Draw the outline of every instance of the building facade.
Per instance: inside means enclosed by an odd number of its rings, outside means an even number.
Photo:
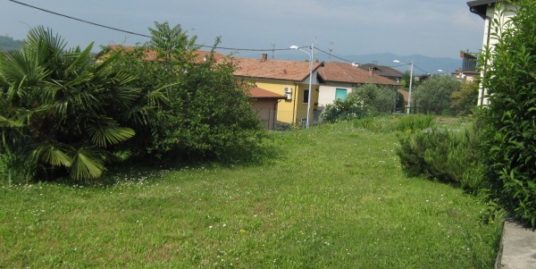
[[[309,98],[309,62],[301,61],[277,60],[269,59],[265,56],[259,59],[251,58],[236,58],[232,60],[235,66],[235,76],[245,82],[262,89],[285,97],[278,101],[276,120],[276,125],[299,126],[304,126],[307,118],[307,110]],[[313,73],[311,99],[311,110],[309,116],[310,122],[314,122],[318,113],[318,96],[319,86],[317,76],[317,71],[321,64],[316,62],[311,65]]]
[[[495,46],[499,41],[497,35],[496,31],[504,31],[509,26],[509,22],[516,14],[517,9],[515,5],[510,3],[510,2],[498,0],[477,0],[473,1],[469,1],[467,4],[472,12],[480,16],[484,21],[484,31],[482,51],[487,52],[485,51],[493,52]],[[487,98],[488,92],[481,84],[479,92],[478,105],[480,106],[489,104],[489,99]],[[486,62],[481,70],[481,77],[485,77],[486,68],[492,63]]]
[[[338,62],[327,62],[319,70],[319,83],[320,81],[318,104],[319,110],[323,110],[328,105],[333,104],[337,100],[345,100],[348,95],[356,88],[368,84],[372,84],[382,86],[386,86],[395,88],[401,86],[395,81],[376,74],[372,70],[366,71],[355,65]]]

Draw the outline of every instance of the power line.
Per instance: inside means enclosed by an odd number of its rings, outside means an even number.
[[[289,48],[275,48],[277,49],[269,48],[265,49],[245,48],[241,48],[225,47],[221,47],[217,46],[215,47],[204,45],[199,45],[200,47],[207,48],[213,48],[222,50],[239,51],[259,52],[264,52],[281,51],[285,51],[292,50]]]
[[[77,21],[83,23],[111,30],[128,34],[147,38],[151,38],[151,36],[146,34],[140,33],[111,26],[106,25],[99,23],[76,17],[65,14],[47,9],[28,4],[20,1],[14,0],[7,0],[13,3],[37,10],[54,15]],[[216,47],[204,45],[196,45],[202,48],[213,48],[222,50],[239,51],[261,52],[278,51],[283,51],[290,50],[290,48],[271,48],[267,49],[245,48],[223,47],[216,46]]]
[[[355,63],[355,62],[342,57],[336,55],[332,53],[319,48],[315,47],[315,49],[327,55],[342,61],[349,63]]]
[[[84,23],[103,28],[133,35],[149,38],[151,38],[151,36],[145,34],[137,33],[132,31],[126,30],[120,28],[109,26],[94,22],[79,18],[64,14],[50,10],[35,6],[22,2],[15,0],[7,0],[16,4],[17,4],[41,11],[47,13],[66,18]]]
[[[419,70],[425,73],[426,74],[432,73],[422,68],[415,64],[414,63],[414,67]]]

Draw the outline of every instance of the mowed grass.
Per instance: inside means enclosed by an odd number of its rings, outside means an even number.
[[[397,145],[396,133],[371,132],[348,122],[303,130],[271,134],[277,155],[262,165],[229,167],[214,166],[130,173],[119,183],[109,186],[80,187],[57,184],[41,184],[0,188],[0,267],[65,268],[302,268],[492,268],[500,235],[501,223],[482,224],[480,217],[486,206],[473,197],[447,185],[419,178],[409,178],[404,175],[395,152]]]

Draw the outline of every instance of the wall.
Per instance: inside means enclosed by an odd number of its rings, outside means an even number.
[[[278,100],[276,99],[260,98],[262,99],[252,99],[251,102],[253,108],[257,114],[258,117],[261,122],[262,127],[269,130],[274,129],[275,126],[277,109]]]
[[[299,126],[304,125],[307,117],[307,108],[308,104],[303,102],[305,91],[309,89],[309,85],[301,83],[296,85],[298,89],[298,93],[296,101],[296,119],[294,123]],[[310,122],[311,124],[315,123],[315,115],[318,110],[318,106],[319,86],[317,85],[312,85],[312,88]]]
[[[511,18],[515,16],[516,12],[516,7],[510,4],[502,4],[502,10],[495,5],[487,9],[486,16],[484,24],[484,35],[482,51],[489,49],[493,51],[494,47],[499,41],[493,36],[495,27],[494,20],[498,20],[501,26],[500,29],[506,28]],[[487,89],[484,89],[481,83],[480,87],[478,101],[478,105],[488,105],[489,101],[487,97]],[[481,77],[485,77],[485,68],[481,72]],[[491,64],[488,61],[487,65]]]
[[[319,108],[322,109],[326,106],[334,103],[336,94],[336,89],[339,88],[343,89],[347,89],[347,93],[349,94],[352,92],[353,88],[358,86],[359,85],[341,84],[326,83],[321,85],[320,85],[318,102],[319,104]]]
[[[292,100],[283,99],[278,101],[277,111],[277,115],[276,119],[278,124],[299,125],[301,124],[301,120],[306,118],[307,103],[303,103],[304,90],[308,90],[308,79],[306,83],[268,79],[258,79],[254,80],[249,80],[255,83],[257,87],[273,92],[280,95],[285,95],[285,88],[289,88],[292,93]],[[314,115],[314,109],[318,106],[314,103],[318,103],[318,85],[313,85],[313,92],[311,107],[312,105],[311,114],[311,119]]]

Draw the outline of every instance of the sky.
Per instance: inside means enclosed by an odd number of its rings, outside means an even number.
[[[483,21],[477,15],[470,13],[465,0],[256,0],[41,0],[18,0],[26,3],[95,22],[145,34],[155,21],[181,25],[183,29],[196,36],[199,43],[211,45],[219,35],[222,39],[221,46],[245,48],[287,48],[291,45],[307,45],[313,43],[324,50],[332,50],[335,55],[359,55],[379,53],[392,53],[400,55],[410,55],[419,54],[434,57],[458,58],[460,50],[478,51],[481,47],[483,32]],[[93,41],[99,46],[109,44],[129,44],[144,43],[147,39],[84,24],[17,5],[7,0],[0,0],[0,35],[7,35],[22,40],[30,28],[41,25],[52,28],[72,45],[86,45]]]

